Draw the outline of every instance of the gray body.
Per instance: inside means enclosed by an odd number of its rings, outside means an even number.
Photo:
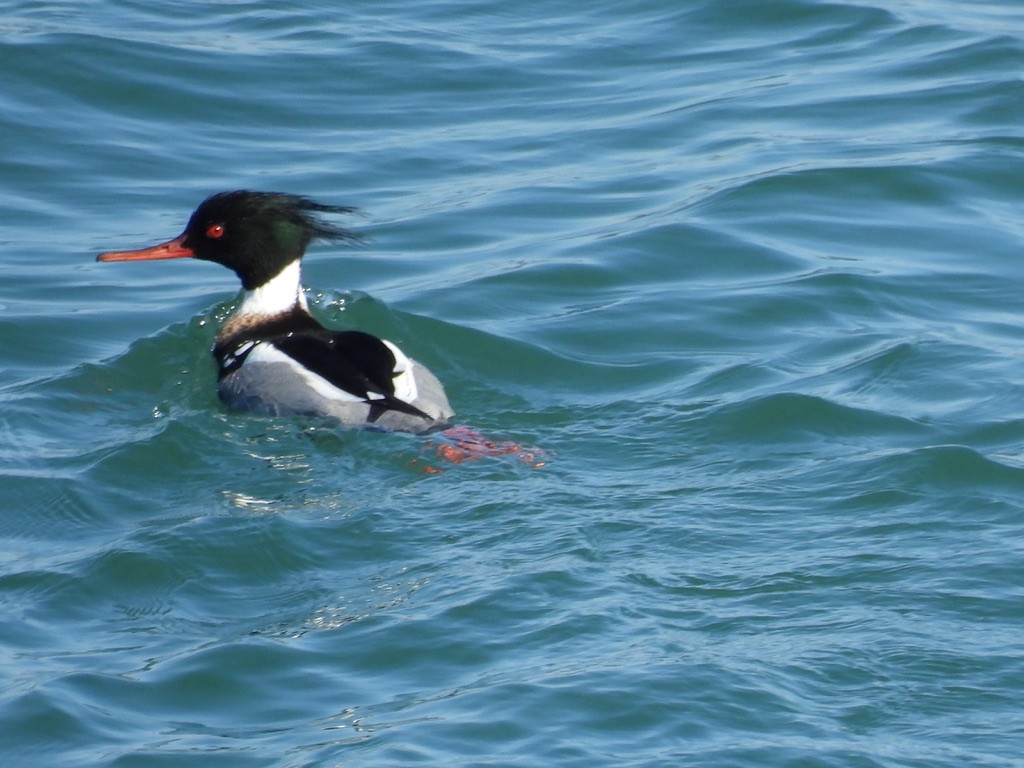
[[[401,375],[413,377],[417,395],[409,404],[426,413],[426,417],[397,410],[386,410],[370,421],[377,409],[372,403],[338,389],[313,374],[303,374],[296,365],[286,361],[250,359],[235,371],[220,380],[218,389],[221,400],[231,409],[280,416],[292,415],[328,417],[337,420],[342,426],[380,430],[420,433],[446,428],[454,414],[441,383],[428,369],[407,357],[408,367]]]

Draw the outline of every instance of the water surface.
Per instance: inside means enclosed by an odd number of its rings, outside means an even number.
[[[6,2],[0,15],[2,167],[0,439],[0,757],[10,766],[782,766],[1020,766],[1024,615],[1024,420],[1021,227],[1024,12],[1011,3],[694,2],[689,4],[357,2],[329,12],[309,1],[151,4],[126,2]],[[226,413],[216,400],[210,342],[237,297],[234,275],[206,263],[94,264],[96,251],[149,245],[179,234],[192,208],[210,192],[241,187],[288,191],[363,210],[347,222],[367,235],[364,247],[314,246],[304,268],[313,310],[329,325],[362,328],[397,342],[440,375],[463,424],[546,452],[538,469],[509,456],[445,466],[422,437],[340,432],[325,424]]]

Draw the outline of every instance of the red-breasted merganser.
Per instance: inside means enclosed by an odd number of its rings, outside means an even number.
[[[190,257],[216,262],[233,270],[241,280],[243,292],[239,305],[219,330],[213,350],[219,369],[219,396],[229,408],[273,415],[307,415],[332,417],[345,426],[419,433],[447,427],[453,414],[442,385],[431,372],[398,349],[397,345],[360,331],[333,331],[322,326],[310,313],[300,283],[300,262],[309,243],[315,238],[353,239],[356,235],[315,215],[323,213],[351,213],[354,209],[321,204],[293,194],[235,191],[212,195],[195,210],[182,234],[167,242],[141,250],[102,253],[98,261],[134,261]]]

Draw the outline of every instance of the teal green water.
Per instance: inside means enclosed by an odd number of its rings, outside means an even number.
[[[917,768],[1024,765],[1024,331],[1024,214],[1019,203],[1024,162],[1024,7],[1014,3],[782,1],[777,3],[355,2],[328,12],[312,1],[170,2],[0,2],[0,220],[0,345],[0,764],[13,767],[640,766]],[[361,248],[314,247],[304,272],[320,318],[391,338],[441,376],[463,424],[545,451],[543,468],[504,456],[423,472],[438,461],[424,437],[340,432],[322,424],[225,413],[216,399],[210,343],[238,290],[233,274],[205,263],[95,264],[95,252],[148,245],[178,235],[194,205],[211,192],[241,187],[287,191],[360,208]]]

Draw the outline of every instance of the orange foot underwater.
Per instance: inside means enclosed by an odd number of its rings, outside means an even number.
[[[425,446],[425,450],[433,453],[437,460],[451,464],[461,464],[465,462],[475,462],[487,457],[513,455],[530,468],[539,468],[545,465],[546,454],[538,449],[526,447],[511,441],[493,442],[479,432],[468,427],[459,426],[451,428],[440,433],[447,441],[440,444],[430,440]],[[421,459],[416,459],[412,464],[420,466],[424,473],[443,473],[446,469],[422,463]]]

